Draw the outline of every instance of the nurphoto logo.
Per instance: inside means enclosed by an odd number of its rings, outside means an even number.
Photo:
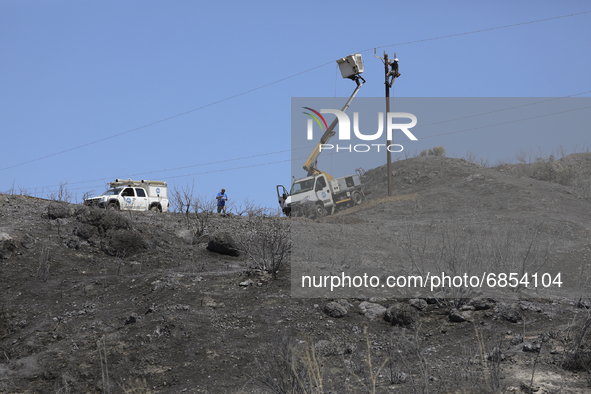
[[[402,112],[388,112],[385,117],[383,112],[378,112],[378,131],[372,134],[364,134],[359,129],[359,112],[353,112],[353,130],[355,137],[363,141],[375,141],[381,138],[384,130],[384,117],[386,121],[387,140],[392,141],[392,133],[396,130],[400,130],[412,141],[418,140],[409,130],[417,124],[417,120],[416,116],[410,113]],[[314,140],[313,135],[314,121],[317,123],[321,131],[329,131],[326,120],[322,114],[335,114],[338,120],[338,137],[339,141],[351,141],[351,124],[350,119],[346,113],[342,111],[333,109],[322,109],[318,111],[308,107],[302,107],[311,112],[302,112],[310,117],[307,121],[307,140]],[[369,144],[342,145],[321,143],[320,147],[320,151],[335,149],[336,152],[343,151],[368,152],[375,148],[379,152],[381,147],[386,147],[386,144],[373,143]],[[393,144],[386,148],[391,152],[402,152],[403,146],[399,144]],[[409,119],[410,123],[394,123],[396,119]],[[335,135],[334,131],[330,130],[329,136]],[[328,142],[328,138],[322,138],[321,142],[324,140]]]

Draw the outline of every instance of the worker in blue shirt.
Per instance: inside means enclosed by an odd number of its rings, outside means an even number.
[[[221,213],[223,210],[223,214],[225,217],[226,213],[226,202],[228,198],[223,187],[219,193],[218,193],[216,197],[217,201],[217,213]]]

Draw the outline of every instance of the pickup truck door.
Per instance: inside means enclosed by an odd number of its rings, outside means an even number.
[[[127,187],[121,192],[120,197],[121,197],[120,204],[120,209],[123,210],[133,210],[134,208],[136,198],[134,190],[132,187]]]
[[[135,188],[136,196],[136,200],[134,205],[134,209],[136,210],[143,211],[147,211],[149,207],[148,205],[149,203],[148,198],[144,189],[142,188]]]
[[[277,191],[278,201],[282,211],[285,205],[285,201],[287,198],[289,194],[286,188],[282,185],[277,185],[276,187]]]

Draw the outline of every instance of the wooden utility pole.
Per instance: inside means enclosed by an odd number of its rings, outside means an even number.
[[[397,78],[401,75],[398,71],[398,60],[395,52],[394,55],[394,60],[391,62],[389,61],[388,56],[384,50],[384,56],[385,57],[381,58],[375,55],[376,51],[374,48],[374,57],[376,57],[383,60],[385,68],[385,87],[386,109],[386,120],[390,111],[390,88],[396,78]],[[387,162],[388,196],[392,196],[392,176],[391,153],[390,149],[392,142],[390,139],[387,139]]]
[[[386,120],[390,111],[390,84],[389,80],[390,74],[390,64],[388,59],[388,55],[384,52],[385,78],[385,87],[386,109]],[[387,139],[386,149],[387,153],[387,170],[388,178],[388,196],[392,196],[392,174],[391,155],[390,148],[392,141],[389,139]]]

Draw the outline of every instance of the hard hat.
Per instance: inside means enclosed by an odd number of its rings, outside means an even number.
[[[398,60],[398,58],[396,58],[393,60],[397,62]]]

